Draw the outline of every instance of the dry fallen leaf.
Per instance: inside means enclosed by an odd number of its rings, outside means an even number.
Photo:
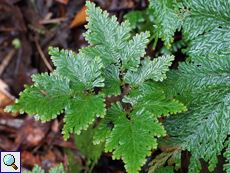
[[[9,112],[11,113],[8,113],[4,112],[5,107],[8,105],[10,105],[14,104],[15,97],[13,96],[7,91],[9,87],[8,86],[5,82],[0,79],[0,114],[5,115],[9,115],[15,117],[19,114],[19,112],[15,113]]]
[[[66,5],[67,3],[68,5],[69,0],[54,0],[56,1]]]
[[[52,122],[41,123],[41,120],[37,121],[36,122],[34,116],[28,116],[24,121],[21,128],[17,131],[17,132],[15,140],[15,150],[20,149],[22,149],[21,150],[35,147],[39,145],[45,137],[50,128],[50,123]]]
[[[32,167],[36,164],[40,165],[38,166],[42,166],[42,165],[38,157],[31,154],[30,152],[26,151],[22,151],[21,154],[21,161],[23,166],[24,164],[27,165],[32,166]]]
[[[76,15],[74,19],[70,25],[69,28],[71,29],[78,26],[85,24],[87,21],[86,22],[86,17],[88,17],[88,15],[86,15],[86,11],[87,7],[85,6],[84,5],[81,9]]]

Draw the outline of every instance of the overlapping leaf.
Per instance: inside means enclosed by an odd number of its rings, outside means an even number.
[[[85,129],[88,127],[88,123],[92,123],[97,115],[102,117],[105,113],[105,107],[103,95],[101,94],[95,96],[92,91],[93,91],[94,87],[104,87],[104,79],[101,75],[101,69],[103,66],[99,57],[95,57],[94,59],[87,59],[85,55],[81,53],[76,56],[72,51],[58,50],[60,49],[50,47],[50,56],[51,54],[55,65],[57,65],[57,69],[55,70],[55,74],[49,74],[35,75],[32,77],[35,84],[30,87],[26,85],[26,89],[20,94],[21,98],[16,100],[16,104],[7,107],[5,111],[12,111],[16,112],[19,108],[21,113],[27,112],[29,114],[38,114],[34,117],[38,120],[39,118],[44,122],[56,117],[65,110],[66,115],[65,117],[66,123],[63,129],[64,137],[66,140],[69,136],[69,132],[73,132],[73,127],[79,133],[81,129]]]
[[[210,53],[210,52],[216,54],[228,56],[230,55],[229,46],[230,48],[230,34],[229,29],[230,31],[230,26],[226,27],[227,26],[220,28],[216,28],[209,32],[205,33],[205,34],[198,37],[192,41],[191,40],[190,47],[188,53],[192,55],[193,57],[199,55],[206,55]],[[230,15],[229,18],[230,20]]]
[[[99,57],[95,57],[92,59],[87,58],[83,53],[80,53],[75,56],[73,52],[72,51],[62,50],[60,52],[58,48],[49,47],[49,53],[54,63],[57,67],[55,71],[57,74],[68,77],[72,81],[74,82],[74,90],[80,92],[81,92],[83,88],[91,90],[94,87],[102,87],[104,86],[103,82],[104,80],[101,76],[101,69],[103,65],[100,58]]]
[[[210,163],[209,170],[211,171],[214,169],[218,161],[217,156],[220,155],[224,147],[223,143],[230,132],[228,125],[230,122],[230,109],[229,101],[230,97],[229,93],[230,75],[229,71],[230,67],[230,59],[220,56],[214,56],[214,55],[206,58],[198,57],[193,58],[194,62],[190,64],[186,63],[181,63],[179,67],[179,71],[174,71],[170,73],[164,83],[167,89],[171,90],[169,95],[174,94],[177,98],[188,106],[190,106],[187,112],[174,115],[167,120],[164,125],[168,133],[173,136],[169,141],[170,144],[175,145],[182,143],[184,148],[189,150],[192,154],[190,161],[189,172],[193,173],[198,172],[201,167],[199,159],[203,158]],[[179,98],[177,95],[179,93]]]
[[[230,15],[230,2],[225,0],[195,0],[190,2],[190,6],[191,10],[190,11],[183,20],[183,33],[185,38],[193,40],[190,44],[188,52],[193,58],[196,55],[202,55],[204,56],[210,52],[214,53],[218,53],[224,55],[230,55],[229,49],[230,45],[229,38],[229,33],[230,21],[229,23]]]
[[[188,39],[192,39],[196,37],[204,32],[207,32],[214,29],[215,28],[222,27],[227,25],[230,26],[229,17],[230,19],[230,5],[229,1],[223,0],[194,0],[190,2],[190,7],[191,9],[188,15],[184,18],[183,23],[183,32]]]
[[[197,95],[196,92],[202,95],[218,92],[222,90],[221,92],[226,92],[224,86],[228,86],[230,83],[230,74],[229,70],[230,66],[230,59],[221,56],[215,55],[211,55],[205,58],[197,56],[198,57],[194,57],[194,63],[190,64],[185,62],[181,63],[178,67],[179,71],[173,70],[167,73],[167,78],[164,82],[165,90],[167,95],[172,96],[174,93],[175,97],[178,93],[186,95]],[[221,86],[219,88],[215,87],[219,85]],[[210,87],[214,88],[210,91]],[[205,94],[202,94],[203,91]]]
[[[150,7],[154,9],[154,15],[156,18],[157,19],[154,31],[153,31],[156,41],[159,37],[160,38],[164,41],[165,46],[169,49],[171,47],[171,43],[174,41],[173,36],[177,28],[180,28],[180,20],[179,16],[175,13],[173,9],[173,5],[172,0],[149,0],[150,4]]]
[[[176,112],[186,111],[187,109],[183,104],[178,102],[178,100],[172,99],[166,99],[163,90],[159,87],[153,82],[148,81],[143,84],[143,86],[137,89],[132,90],[129,94],[129,95],[124,97],[123,101],[132,104],[133,108],[139,108],[143,107],[150,112],[153,112],[154,116],[159,117],[163,115],[164,116],[168,116],[169,114],[178,113]]]
[[[221,154],[221,152],[224,148],[223,143],[230,131],[229,129],[230,117],[229,118],[230,110],[229,103],[230,95],[226,94],[222,99],[210,98],[209,102],[203,102],[198,105],[191,106],[187,112],[175,115],[169,118],[164,124],[166,128],[170,135],[175,136],[169,140],[171,144],[177,145],[175,144],[183,143],[184,149],[188,149],[193,154],[190,160],[189,173],[198,172],[198,169],[202,169],[199,162],[199,158],[203,158],[210,163],[209,170],[212,171],[215,167],[218,161],[217,156]]]
[[[102,119],[100,123],[97,127],[97,129],[96,133],[94,137],[94,142],[95,144],[99,144],[101,142],[105,142],[107,138],[111,136],[111,130],[113,127],[115,122],[116,124],[120,117],[126,116],[126,112],[124,111],[123,110],[122,106],[120,102],[117,102],[117,104],[112,103],[111,106],[111,108],[107,110],[105,118]]]
[[[154,61],[150,61],[150,58],[148,57],[145,58],[141,65],[142,65],[138,70],[137,72],[128,71],[125,75],[125,82],[129,84],[134,88],[139,86],[142,85],[143,82],[148,79],[151,79],[155,81],[161,81],[166,78],[166,74],[165,73],[170,69],[168,68],[171,64],[171,61],[174,60],[174,56],[172,56],[166,55],[168,56],[157,57],[159,58],[152,60]]]
[[[103,118],[105,114],[105,106],[104,101],[103,94],[99,94],[97,95],[80,95],[76,96],[72,99],[71,100],[71,105],[69,105],[65,108],[65,112],[66,114],[64,120],[65,124],[62,130],[63,130],[64,138],[66,141],[69,137],[69,133],[73,133],[73,129],[75,133],[80,134],[81,130],[84,129],[86,130],[88,128],[88,124],[92,124],[94,121],[96,117],[101,117]]]
[[[26,112],[30,115],[35,114],[37,119],[41,119],[43,123],[44,122],[57,117],[60,113],[62,113],[64,108],[69,104],[70,104],[70,98],[73,94],[73,90],[69,88],[69,84],[70,80],[61,76],[56,75],[52,74],[49,76],[46,72],[45,74],[41,74],[33,75],[32,77],[35,84],[30,87],[25,85],[26,89],[22,92],[20,94],[20,99],[15,100],[15,105],[11,105],[6,107],[5,111],[10,112],[8,111],[17,112],[20,108],[20,112],[21,114],[25,112]]]
[[[153,136],[164,136],[165,132],[163,128],[156,118],[154,118],[152,114],[142,108],[134,110],[130,115],[129,113],[124,111],[120,103],[116,103],[118,105],[112,104],[112,108],[108,110],[108,114],[105,116],[108,116],[107,120],[103,122],[100,126],[101,130],[107,128],[107,132],[102,134],[98,133],[96,136],[96,141],[94,142],[100,141],[104,141],[106,137],[105,151],[111,151],[115,150],[113,153],[113,158],[118,160],[121,156],[125,164],[125,167],[128,172],[136,173],[146,161],[145,157],[151,154],[151,149],[155,149],[157,146],[156,140]],[[110,121],[114,124],[114,128],[108,127],[105,126],[107,122],[111,122]],[[127,113],[129,114],[130,120],[126,116]]]
[[[101,8],[95,8],[95,4],[87,1],[86,6],[88,7],[87,14],[90,16],[87,18],[88,22],[86,26],[87,31],[84,35],[86,39],[91,45],[95,45],[95,47],[88,47],[81,50],[84,53],[88,55],[92,58],[96,56],[100,56],[105,67],[108,67],[110,64],[115,63],[120,66],[121,66],[123,70],[128,69],[135,71],[140,63],[140,59],[145,53],[145,46],[148,41],[149,33],[147,32],[139,34],[141,35],[136,35],[132,40],[128,40],[130,36],[129,32],[130,30],[129,23],[126,21],[119,25],[115,16],[110,19],[106,11],[102,12]]]
[[[105,82],[105,87],[103,88],[103,92],[106,93],[107,96],[110,97],[113,95],[117,96],[118,95],[121,93],[120,87],[122,84],[122,83],[119,77],[119,67],[112,64],[112,65],[109,66],[102,74],[102,75],[105,79],[104,84]]]

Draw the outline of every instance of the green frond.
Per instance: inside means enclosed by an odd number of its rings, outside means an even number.
[[[230,173],[230,138],[228,138],[228,140],[224,143],[224,147],[226,147],[226,149],[223,155],[226,159],[226,162],[228,162],[223,165],[223,170],[226,170],[227,173]]]
[[[49,54],[50,54],[54,64],[57,68],[54,72],[60,75],[65,76],[70,79],[74,82],[74,90],[80,92],[83,88],[91,90],[95,87],[103,87],[104,85],[103,81],[105,80],[101,77],[101,70],[103,66],[101,59],[97,56],[92,59],[87,58],[83,53],[80,53],[75,56],[75,55],[72,51],[62,50],[60,52],[58,48],[49,47]]]
[[[122,83],[119,77],[120,72],[119,67],[114,65],[115,64],[111,64],[102,74],[103,78],[105,78],[105,82],[104,80],[105,85],[103,89],[103,91],[108,97],[112,97],[110,96],[114,95],[116,96],[121,94],[120,85],[121,87]]]
[[[108,14],[105,10],[102,14],[102,10],[98,7],[96,8],[94,3],[90,3],[88,0],[85,5],[89,8],[86,12],[89,16],[87,19],[88,23],[86,26],[87,32],[83,34],[85,38],[90,44],[91,45],[97,45],[93,48],[89,47],[81,50],[84,53],[88,52],[93,49],[94,49],[92,55],[95,56],[100,56],[102,59],[102,61],[105,66],[106,67],[112,63],[119,63],[119,59],[121,58],[120,54],[121,50],[127,45],[125,43],[127,42],[130,36],[129,33],[130,30],[128,22],[124,22],[120,25],[118,24],[117,19],[114,15],[112,18],[108,18]],[[100,54],[97,53],[102,53]]]
[[[144,110],[144,108],[136,109],[129,115],[130,119],[127,119],[126,116],[127,112],[123,111],[121,105],[114,105],[110,110],[113,115],[114,122],[113,120],[114,127],[112,131],[106,141],[105,151],[111,151],[115,150],[113,153],[113,159],[120,159],[121,156],[125,164],[125,167],[128,172],[136,173],[146,161],[145,157],[151,154],[150,150],[156,148],[157,146],[156,140],[153,136],[162,136],[166,135],[166,134],[163,128],[156,118],[154,118],[152,114]],[[111,111],[120,109],[119,114],[117,110],[113,112]]]
[[[25,89],[24,91],[20,93],[20,98],[15,100],[15,105],[10,105],[5,108],[5,111],[10,112],[8,111],[17,112],[20,108],[20,113],[22,114],[26,111],[29,115],[36,114],[36,120],[41,119],[43,123],[57,117],[60,113],[63,113],[63,109],[68,105],[70,104],[70,97],[73,96],[74,92],[71,88],[70,90],[69,84],[70,80],[61,76],[50,74],[50,76],[46,73],[44,74],[37,74],[32,76],[32,78],[35,83],[35,84],[31,86],[26,86],[25,84]]]
[[[190,2],[190,7],[191,9],[189,13],[183,20],[183,32],[188,39],[193,39],[204,32],[207,32],[219,27],[230,26],[229,17],[230,19],[230,5],[229,1],[223,0],[194,0]]]
[[[174,41],[173,36],[177,28],[179,28],[181,20],[178,15],[174,12],[173,7],[173,1],[171,0],[149,0],[151,9],[154,9],[154,15],[157,20],[156,19],[156,24],[153,32],[154,34],[155,39],[161,38],[165,45],[168,49],[171,47],[171,43]]]
[[[192,57],[197,56],[205,56],[211,53],[228,56],[230,55],[229,46],[230,48],[230,33],[229,29],[230,25],[227,27],[225,26],[221,28],[216,28],[211,31],[208,32],[203,35],[200,36],[190,42],[189,50],[188,52]],[[229,18],[230,20],[230,15]]]
[[[169,139],[169,143],[173,144],[184,143],[183,148],[191,151],[192,155],[189,168],[189,172],[200,172],[197,170],[201,168],[199,161],[200,158],[204,158],[205,161],[208,161],[210,166],[209,169],[211,171],[215,168],[217,161],[217,156],[221,154],[221,152],[224,148],[223,143],[229,133],[228,126],[230,122],[229,102],[230,96],[228,92],[224,97],[220,98],[210,98],[210,100],[205,102],[190,106],[187,112],[182,113],[174,115],[167,120],[164,124],[167,132],[174,137]]]
[[[121,54],[122,63],[122,67],[124,70],[126,69],[134,71],[136,71],[140,63],[140,57],[143,57],[145,53],[145,49],[146,45],[148,42],[149,32],[144,32],[146,33],[141,32],[143,33],[138,34],[132,38],[134,39],[129,41],[127,46],[126,46]]]
[[[134,109],[144,107],[147,111],[152,112],[153,112],[154,116],[159,117],[163,116],[167,116],[171,114],[188,110],[187,109],[183,104],[178,102],[178,100],[172,99],[166,99],[163,90],[157,86],[156,86],[154,82],[148,81],[143,84],[143,86],[137,89],[133,89],[128,95],[124,97],[123,102],[130,103],[131,103]]]
[[[73,133],[73,129],[75,133],[80,134],[80,133],[82,129],[86,130],[88,128],[89,124],[92,124],[95,120],[96,117],[100,117],[103,118],[105,114],[105,105],[104,100],[105,102],[104,96],[103,94],[99,94],[97,95],[90,95],[84,96],[86,95],[80,95],[76,96],[72,99],[71,100],[71,104],[70,104],[65,108],[65,112],[66,114],[64,120],[65,123],[62,132],[64,134],[64,138],[66,141],[69,137],[69,133]]]
[[[201,165],[199,161],[200,158],[204,158],[205,161],[209,163],[209,170],[213,171],[218,161],[217,156],[220,155],[224,147],[223,144],[229,133],[228,126],[230,120],[229,113],[229,101],[230,97],[229,93],[230,75],[229,71],[230,65],[230,58],[216,55],[210,55],[205,58],[199,56],[195,56],[192,63],[179,63],[178,71],[174,70],[167,73],[167,79],[162,83],[164,91],[170,96],[174,95],[178,100],[185,104],[188,108],[187,112],[177,114],[170,117],[165,121],[164,125],[167,131],[172,137],[165,143],[172,145],[178,145],[183,142],[183,148],[191,151],[192,155],[189,167],[189,173],[199,172]]]
[[[169,70],[168,66],[169,67],[174,59],[174,56],[170,56],[168,55],[166,56],[159,57],[151,61],[149,57],[146,57],[143,62],[142,60],[141,67],[137,69],[139,70],[136,72],[128,71],[125,75],[125,82],[132,85],[130,86],[133,88],[140,86],[143,82],[148,79],[151,79],[155,81],[161,81],[166,78],[166,74],[164,73]]]
[[[86,39],[90,44],[91,46],[95,45],[95,47],[90,47],[84,48],[80,51],[88,55],[92,58],[96,56],[100,56],[106,69],[110,64],[115,63],[123,69],[123,70],[128,69],[136,71],[138,66],[140,62],[140,57],[143,57],[145,53],[145,47],[148,42],[149,32],[141,33],[140,35],[136,35],[132,40],[129,40],[130,34],[129,35],[130,29],[128,21],[125,21],[119,25],[115,16],[111,18],[108,17],[108,14],[105,10],[102,14],[102,10],[100,8],[96,8],[94,3],[87,1],[86,6],[88,7],[87,14],[90,16],[87,18],[88,22],[86,26],[87,31],[84,35]]]
[[[183,34],[186,39],[191,40],[188,50],[188,54],[193,57],[198,55],[205,56],[210,53],[213,53],[223,55],[230,55],[229,48],[229,35],[230,21],[229,23],[230,15],[230,2],[225,0],[195,0],[190,2],[189,8],[192,9],[187,13],[183,19]]]
[[[113,128],[114,124],[118,121],[120,117],[126,116],[126,112],[122,110],[124,109],[123,108],[120,102],[115,103],[117,104],[112,103],[111,106],[111,108],[107,110],[105,117],[105,118],[102,119],[97,127],[97,129],[96,133],[94,137],[94,144],[99,144],[101,142],[105,142],[108,137],[110,137],[111,133],[111,129]]]
[[[221,56],[215,55],[211,55],[205,58],[198,56],[194,57],[194,63],[186,63],[188,62],[179,63],[178,71],[174,70],[171,70],[171,71],[167,73],[167,78],[163,83],[167,95],[171,96],[174,94],[176,97],[177,93],[188,95],[192,95],[196,93],[196,92],[200,92],[203,96],[202,91],[208,90],[205,93],[212,92],[207,88],[212,87],[213,89],[213,94],[218,88],[214,89],[217,85],[229,85],[230,81],[230,75],[229,71],[230,65],[230,58],[226,58]],[[221,92],[225,92],[223,89]]]
[[[55,167],[51,168],[50,167],[49,173],[65,173],[65,171],[62,163],[61,163]]]

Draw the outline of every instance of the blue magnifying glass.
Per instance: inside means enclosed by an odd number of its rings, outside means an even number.
[[[8,166],[12,166],[16,171],[18,168],[14,163],[15,163],[15,159],[13,155],[9,154],[8,154],[4,156],[3,160],[4,164]]]

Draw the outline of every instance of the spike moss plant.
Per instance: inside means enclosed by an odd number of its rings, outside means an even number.
[[[148,57],[144,57],[146,44],[148,44],[149,32],[143,32],[131,38],[129,22],[118,23],[116,17],[108,18],[107,12],[95,7],[94,3],[86,2],[88,18],[87,31],[84,36],[91,46],[80,49],[78,54],[66,50],[50,47],[49,53],[57,69],[52,73],[37,74],[32,76],[34,82],[33,86],[25,86],[25,90],[20,93],[20,98],[15,101],[15,105],[6,106],[6,111],[34,114],[36,119],[45,122],[57,117],[60,113],[65,113],[63,132],[65,141],[69,138],[69,134],[73,132],[79,134],[93,124],[98,116],[102,118],[97,128],[92,142],[96,145],[100,143],[105,143],[105,152],[113,152],[113,159],[123,159],[127,173],[136,173],[146,161],[145,157],[150,155],[152,150],[157,148],[158,144],[175,145],[166,152],[162,153],[153,160],[150,172],[164,170],[163,166],[167,160],[169,167],[175,163],[175,169],[180,168],[180,150],[189,150],[192,154],[189,167],[189,173],[198,173],[202,166],[198,159],[202,158],[209,163],[209,170],[213,171],[218,161],[217,157],[225,147],[224,155],[227,159],[223,169],[230,173],[230,140],[226,138],[230,133],[229,125],[230,121],[230,91],[229,87],[230,81],[230,51],[230,21],[230,2],[225,0],[150,0],[150,5],[154,10],[153,14],[156,20],[154,31],[155,43],[160,37],[169,49],[173,40],[174,32],[182,30],[185,40],[190,42],[186,52],[189,56],[187,62],[179,63],[178,70],[168,70],[175,57],[169,55],[156,58],[152,60]],[[122,102],[112,103],[111,108],[105,109],[105,97],[122,95]],[[176,114],[171,116],[161,124],[157,119],[165,115]],[[172,136],[167,142],[163,138],[166,133]]]
[[[224,170],[228,173],[230,172],[230,140],[228,137],[230,133],[230,88],[229,90],[230,79],[230,1],[224,0],[149,0],[151,8],[155,9],[154,16],[157,20],[156,25],[154,30],[156,39],[161,38],[164,42],[166,46],[170,47],[173,40],[172,36],[176,30],[181,30],[185,40],[189,41],[189,45],[185,52],[189,55],[187,62],[179,63],[178,70],[170,70],[167,74],[167,79],[162,82],[157,82],[163,89],[167,97],[174,95],[174,97],[188,107],[188,111],[175,114],[163,122],[164,127],[171,138],[167,141],[159,138],[158,143],[177,146],[174,153],[169,151],[158,156],[158,160],[154,159],[153,171],[158,167],[163,165],[166,161],[171,165],[172,159],[167,160],[171,154],[175,159],[175,168],[178,168],[178,156],[173,156],[177,151],[186,150],[190,151],[192,155],[190,159],[189,173],[199,173],[202,167],[199,159],[203,159],[209,164],[208,171],[213,171],[218,161],[218,157],[224,149],[223,156],[226,157],[226,164],[223,165]],[[163,159],[164,163],[160,163]]]
[[[97,144],[101,142],[105,142],[105,152],[113,152],[113,159],[123,159],[127,172],[132,173],[136,173],[146,161],[145,157],[151,155],[151,150],[157,148],[157,137],[166,135],[164,128],[157,118],[162,116],[167,116],[171,113],[185,111],[186,107],[181,103],[174,99],[167,99],[163,90],[154,83],[157,81],[161,81],[166,78],[166,72],[174,59],[174,56],[163,56],[153,60],[146,56],[141,62],[140,59],[144,56],[146,44],[148,42],[149,32],[140,33],[130,39],[130,30],[129,23],[126,21],[119,25],[115,16],[109,19],[107,12],[95,7],[94,3],[86,2],[88,18],[87,31],[84,36],[91,46],[81,49],[77,55],[71,51],[50,47],[49,52],[56,69],[53,73],[36,74],[32,76],[34,83],[32,86],[25,86],[25,90],[20,93],[20,98],[15,101],[15,105],[11,105],[6,107],[5,111],[17,112],[20,108],[20,113],[36,114],[35,118],[44,122],[48,121],[57,117],[60,113],[65,113],[63,132],[65,141],[69,138],[69,133],[75,133],[80,134],[82,130],[86,130],[90,124],[94,123],[97,116],[102,118],[95,134],[93,143]],[[114,103],[107,111],[105,107],[105,97],[114,95],[116,96],[121,94],[121,87],[123,87],[122,91],[129,91],[124,94],[123,102],[127,105],[132,105],[123,107],[120,102]],[[95,87],[102,87],[102,91],[96,94]],[[129,90],[125,89],[128,83],[130,87]],[[109,126],[109,122],[113,127]]]

